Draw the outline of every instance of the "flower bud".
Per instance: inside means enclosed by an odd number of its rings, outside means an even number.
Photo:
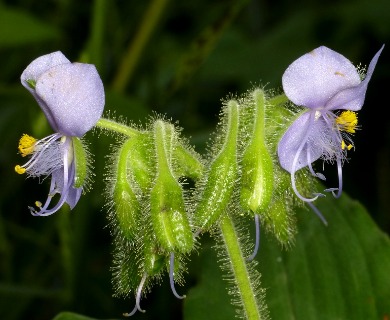
[[[219,152],[212,162],[206,176],[207,181],[204,181],[204,186],[200,185],[199,188],[203,189],[201,192],[199,202],[196,208],[194,218],[196,226],[203,230],[209,229],[219,218],[224,211],[230,201],[237,178],[238,173],[237,156],[237,141],[239,130],[239,105],[235,100],[230,100],[224,110],[224,115],[227,119],[223,132],[227,135]]]
[[[157,176],[150,193],[150,205],[152,224],[157,240],[164,249],[169,252],[177,251],[185,253],[191,250],[193,246],[193,237],[185,207],[182,188],[173,175],[172,166],[172,159],[177,137],[173,126],[158,119],[154,125],[157,172]]]
[[[263,90],[257,89],[252,94],[254,101],[253,113],[254,121],[253,129],[250,140],[242,158],[242,173],[241,196],[241,204],[244,209],[256,213],[261,213],[266,209],[271,199],[273,190],[273,165],[271,157],[265,143],[265,134],[264,130],[265,122],[265,99]]]

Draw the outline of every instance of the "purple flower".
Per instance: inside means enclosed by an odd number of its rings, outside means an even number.
[[[37,140],[25,134],[19,141],[19,151],[22,156],[31,156],[30,160],[24,165],[15,167],[15,171],[20,174],[27,173],[28,177],[46,177],[51,176],[51,183],[48,198],[44,204],[36,200],[37,209],[30,207],[32,215],[46,216],[50,215],[57,211],[64,203],[68,203],[71,209],[76,205],[81,195],[83,187],[75,168],[82,168],[85,159],[81,159],[79,150],[81,145],[79,138],[92,128],[101,117],[105,102],[104,87],[95,67],[89,64],[71,63],[60,51],[39,57],[33,61],[24,71],[21,76],[21,82],[32,94],[40,106],[55,133],[41,140]],[[57,204],[49,208],[51,201],[55,194],[61,194]],[[80,153],[85,155],[85,150]]]
[[[371,61],[363,81],[355,66],[346,58],[340,54],[326,47],[322,46],[302,56],[293,62],[286,70],[282,78],[283,88],[286,95],[294,104],[306,107],[306,111],[297,118],[287,130],[281,139],[278,146],[278,155],[281,166],[291,174],[292,187],[298,197],[312,206],[311,202],[317,199],[322,194],[315,194],[310,198],[301,195],[296,186],[295,177],[295,171],[308,166],[312,175],[324,180],[324,175],[313,170],[312,163],[320,158],[331,163],[336,162],[338,171],[339,186],[324,191],[332,191],[334,196],[339,197],[342,191],[342,165],[347,155],[347,151],[354,147],[353,143],[349,134],[354,134],[357,127],[357,116],[355,112],[361,109],[364,102],[367,86],[370,80],[376,64],[384,46],[378,51]]]

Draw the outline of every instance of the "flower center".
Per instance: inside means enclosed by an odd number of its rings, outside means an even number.
[[[34,138],[26,134],[23,134],[19,141],[18,149],[21,155],[24,157],[31,154],[34,151],[36,142],[37,140]]]
[[[343,111],[335,120],[339,130],[344,131],[348,133],[355,133],[357,127],[358,121],[357,115],[355,112],[347,110],[348,111]]]

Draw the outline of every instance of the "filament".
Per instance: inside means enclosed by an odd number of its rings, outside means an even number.
[[[174,285],[174,252],[171,252],[170,255],[170,270],[169,274],[170,280],[170,284],[172,292],[176,298],[180,299],[184,299],[186,296],[187,295],[180,296],[177,292]]]
[[[257,254],[259,248],[260,240],[260,230],[259,215],[257,214],[256,213],[254,217],[255,221],[255,245],[254,250],[251,256],[247,258],[247,261],[252,261],[255,257]]]

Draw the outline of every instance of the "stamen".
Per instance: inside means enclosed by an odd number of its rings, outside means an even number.
[[[23,134],[19,141],[18,149],[21,155],[24,157],[33,153],[35,148],[34,148],[37,141],[37,139],[33,138],[33,137],[26,134]]]
[[[26,171],[26,169],[19,165],[16,165],[15,168],[15,172],[19,174],[24,174]]]
[[[144,274],[139,285],[137,289],[136,298],[136,304],[132,311],[129,313],[123,313],[123,316],[128,317],[129,317],[133,316],[136,312],[137,310],[143,313],[147,312],[141,308],[140,305],[141,296],[143,287],[147,277],[147,275],[145,272]]]
[[[254,259],[257,254],[259,248],[260,240],[260,230],[259,215],[257,214],[255,214],[255,245],[254,250],[251,256],[247,258],[247,261],[251,261]]]
[[[318,216],[325,226],[328,226],[328,224],[325,218],[319,210],[313,203],[309,202],[307,203],[317,216]]]
[[[343,111],[336,119],[335,121],[338,126],[339,130],[344,131],[350,133],[355,133],[357,127],[358,121],[357,115],[354,111],[346,110],[348,111]]]
[[[34,177],[44,175],[49,175],[56,169],[62,166],[62,162],[61,151],[55,141],[62,136],[57,133],[37,141],[34,147],[34,151],[29,161],[23,165],[28,175]]]
[[[305,202],[312,202],[316,200],[319,196],[320,195],[315,195],[315,197],[313,198],[307,198],[302,196],[297,189],[295,179],[295,171],[292,171],[291,175],[291,179],[292,187],[294,192],[298,198]],[[297,155],[296,157],[294,160],[292,170],[295,170],[296,165],[296,161]],[[298,152],[297,154],[299,156]]]
[[[311,164],[312,163],[311,158],[310,151],[311,150],[307,149],[307,157],[308,165],[309,169],[313,176],[315,176],[319,178],[320,179],[325,181],[326,179],[326,177],[321,173],[315,172]]]
[[[349,144],[347,145],[344,140],[342,140],[341,145],[341,149],[344,150],[345,150],[346,147],[348,151],[352,149],[354,146],[351,144]]]
[[[172,292],[176,298],[181,299],[187,298],[186,297],[186,295],[180,296],[175,289],[174,282],[174,252],[171,252],[170,255],[170,271],[169,275],[170,279],[170,284]]]
[[[59,192],[58,190],[58,186],[55,185],[55,181],[52,176],[50,191],[48,197],[44,206],[38,211],[30,207],[30,211],[32,215],[37,216],[47,216],[52,214],[59,210],[66,201],[68,196],[69,190],[72,186],[74,178],[74,173],[75,175],[73,164],[69,168],[68,157],[68,149],[69,148],[65,147],[63,157],[63,184],[61,189],[61,196],[57,204],[51,209],[47,209],[49,205],[54,194]]]
[[[315,115],[311,114],[310,117],[307,130],[305,135],[294,157],[291,170],[291,181],[292,187],[297,197],[306,202],[311,202],[315,201],[318,197],[317,195],[313,198],[307,198],[302,196],[297,189],[296,185],[295,176],[296,169],[298,161],[299,158],[301,154],[309,136],[310,131],[312,123],[312,122],[316,120],[315,118],[319,112],[320,111],[315,111]]]

